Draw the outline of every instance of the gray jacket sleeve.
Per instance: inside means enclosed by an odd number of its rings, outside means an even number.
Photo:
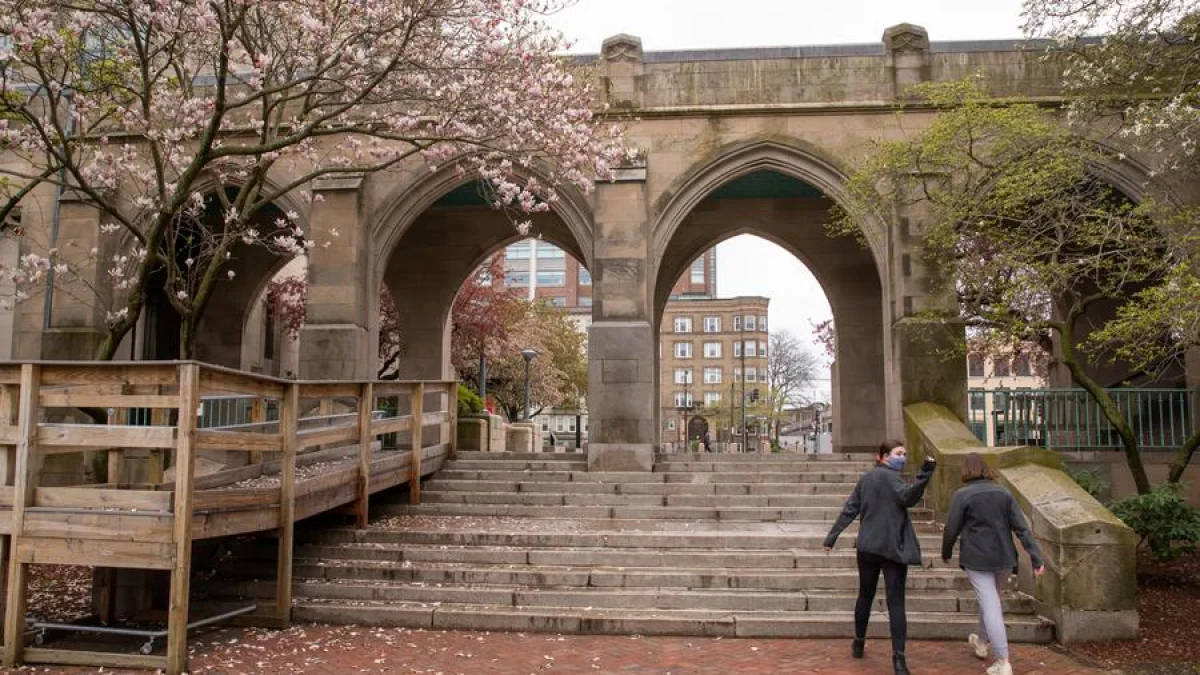
[[[1009,494],[1009,523],[1012,530],[1016,535],[1029,555],[1033,567],[1038,568],[1045,564],[1039,547],[1032,536],[1026,520],[1015,499]]]
[[[945,527],[943,533],[941,558],[948,561],[952,556],[955,543],[961,533],[965,514],[965,500],[961,492],[955,492],[947,516]]]
[[[895,489],[897,499],[900,505],[906,508],[912,507],[920,501],[933,472],[933,469],[928,470],[922,469],[918,474],[915,481],[910,485],[905,483],[905,481],[900,477],[898,471],[894,476],[893,488]]]
[[[847,499],[841,512],[824,541],[824,547],[832,547],[843,530],[850,525],[860,512],[861,504],[861,500],[862,480],[860,479],[851,494]]]

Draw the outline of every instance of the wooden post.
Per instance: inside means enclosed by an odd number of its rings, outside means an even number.
[[[356,523],[357,528],[366,528],[369,520],[370,472],[370,457],[374,436],[371,432],[373,417],[372,412],[375,404],[373,382],[367,382],[362,385],[360,394],[358,423],[360,444],[359,451],[359,477],[357,503],[355,507]]]
[[[444,439],[447,444],[447,459],[453,459],[457,449],[457,423],[458,385],[457,381],[452,381],[448,384],[447,391],[447,411],[449,426],[448,438]]]
[[[262,424],[266,422],[266,403],[264,397],[256,397],[253,401],[251,409],[251,422],[255,424]],[[262,451],[250,451],[249,455],[248,464],[261,464],[263,457]]]
[[[17,403],[19,391],[18,387],[14,385],[0,385],[0,425],[6,426],[15,426],[17,422]],[[0,449],[0,484],[10,486],[14,484],[15,445],[2,445]],[[0,588],[6,588],[10,561],[11,545],[11,535],[2,535],[0,539]],[[3,626],[4,603],[0,603],[0,626]]]
[[[19,554],[26,508],[31,504],[40,473],[40,454],[36,446],[39,410],[40,367],[32,364],[23,364],[21,368],[20,387],[17,397],[18,423],[18,435],[15,453],[14,481],[7,593],[4,621],[4,644],[3,665],[13,667],[19,663],[23,654],[26,605],[27,565],[21,562]]]
[[[279,521],[279,536],[277,560],[276,616],[282,623],[290,622],[291,611],[294,528],[295,471],[298,440],[299,384],[293,382],[286,385],[279,409],[281,440],[281,485]]]
[[[163,482],[166,460],[166,450],[159,448],[149,451],[146,475],[147,482],[158,484]],[[167,426],[169,422],[168,408],[154,408],[151,413],[151,425],[156,426]]]
[[[187,671],[187,628],[189,611],[192,540],[192,507],[198,406],[201,401],[199,364],[184,363],[178,366],[179,400],[175,457],[173,544],[175,553],[170,578],[167,645],[166,654],[168,675],[178,675]]]
[[[420,504],[421,496],[421,459],[423,447],[423,420],[424,382],[416,382],[413,386],[410,398],[411,402],[410,411],[412,421],[411,428],[411,443],[409,489],[411,504]]]

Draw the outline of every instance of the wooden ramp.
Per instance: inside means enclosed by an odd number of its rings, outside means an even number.
[[[267,530],[279,533],[278,573],[273,620],[285,624],[291,615],[293,531],[295,521],[336,509],[352,509],[360,528],[367,524],[369,494],[407,483],[413,503],[420,502],[420,476],[431,474],[454,449],[457,397],[455,381],[295,381],[266,377],[193,362],[0,363],[0,557],[6,570],[3,663],[8,667],[22,662],[161,669],[173,674],[186,671],[192,541]],[[171,573],[165,656],[26,647],[27,572],[32,564],[87,564],[99,567],[163,570]],[[49,455],[100,451],[107,455],[106,482],[65,487],[43,486],[43,459]],[[223,468],[197,476],[197,458],[207,465]]]

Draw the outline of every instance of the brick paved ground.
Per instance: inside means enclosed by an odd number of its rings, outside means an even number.
[[[222,629],[201,633],[193,639],[193,673],[249,673],[278,674],[303,673],[341,675],[349,673],[536,675],[591,673],[646,675],[717,673],[725,675],[820,673],[824,675],[855,674],[890,674],[890,649],[885,640],[869,642],[866,660],[851,660],[846,640],[719,639],[688,637],[573,636],[306,625],[278,632],[253,629]],[[973,658],[962,643],[912,642],[907,649],[912,671],[918,675],[983,673],[983,663]],[[1084,665],[1052,647],[1014,645],[1013,662],[1017,674],[1077,675],[1105,672]],[[95,673],[91,670],[51,670],[48,672]]]

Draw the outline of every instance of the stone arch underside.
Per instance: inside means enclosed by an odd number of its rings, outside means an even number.
[[[454,376],[450,360],[450,315],[454,299],[462,285],[486,258],[521,238],[508,215],[482,204],[459,204],[443,199],[421,213],[405,229],[381,264],[381,281],[391,293],[400,319],[403,346],[397,368],[401,379],[448,379]],[[539,237],[557,246],[580,262],[588,259],[586,244],[577,240],[575,229],[554,212],[532,215],[530,235]]]
[[[887,404],[885,363],[884,298],[878,272],[869,253],[851,239],[827,237],[824,228],[832,202],[823,196],[787,198],[705,199],[683,220],[659,262],[655,288],[654,325],[659,327],[671,287],[695,257],[726,238],[745,233],[758,235],[785,248],[807,265],[822,286],[833,313],[838,337],[836,359],[833,368],[833,392],[835,416],[834,442],[839,451],[864,450],[877,445],[886,434],[885,408]]]

